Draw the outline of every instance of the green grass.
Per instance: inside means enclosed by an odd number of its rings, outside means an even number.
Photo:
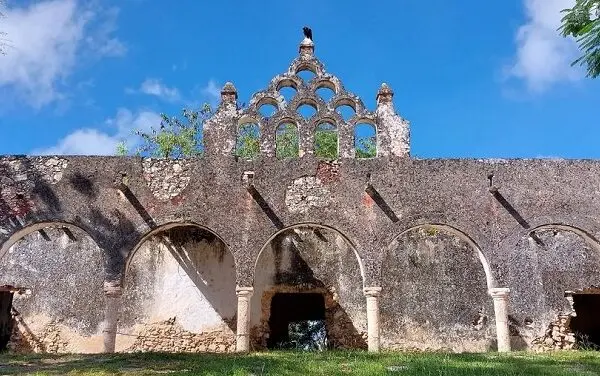
[[[561,352],[548,354],[514,353],[507,355],[494,353],[478,354],[412,353],[393,353],[369,354],[365,352],[333,352],[316,353],[282,352],[265,352],[248,355],[172,354],[146,353],[102,355],[14,355],[0,354],[0,375],[137,375],[213,375],[258,376],[275,375],[279,376],[290,375],[403,375],[554,375],[600,375],[600,352]]]

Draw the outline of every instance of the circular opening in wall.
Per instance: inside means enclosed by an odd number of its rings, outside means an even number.
[[[315,73],[310,70],[305,68],[297,72],[296,75],[301,78],[304,82],[308,82],[313,79],[316,75]]]
[[[317,113],[317,109],[313,106],[309,104],[303,104],[298,107],[297,111],[303,118],[307,119],[313,116]]]
[[[285,101],[289,103],[295,95],[296,95],[297,91],[296,89],[290,86],[286,86],[279,89],[279,93],[284,97]]]
[[[264,104],[259,107],[259,113],[264,117],[269,117],[273,115],[274,115],[277,110],[277,108],[275,105],[267,103],[268,104]]]
[[[335,92],[331,88],[325,87],[321,87],[316,90],[316,94],[326,102],[328,102],[335,96]]]
[[[352,106],[345,104],[344,104],[337,107],[336,108],[336,112],[338,112],[342,117],[345,121],[347,121],[355,115],[355,110]]]

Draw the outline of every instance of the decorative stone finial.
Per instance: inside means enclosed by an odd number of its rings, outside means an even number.
[[[314,43],[312,39],[312,31],[309,27],[305,27],[304,26],[303,31],[305,37],[302,41],[299,48],[300,55],[305,56],[310,56],[314,55]]]
[[[394,93],[392,89],[385,83],[382,83],[382,84],[377,94],[376,99],[378,105],[383,104],[392,103],[392,101]]]
[[[230,82],[226,82],[221,91],[221,101],[224,103],[234,103],[236,102],[238,97],[237,92],[237,90],[234,85]]]

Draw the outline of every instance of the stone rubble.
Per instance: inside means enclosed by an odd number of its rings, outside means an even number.
[[[167,320],[147,325],[138,335],[135,343],[125,352],[181,352],[194,353],[201,352],[230,353],[235,351],[235,334],[231,331],[220,330],[200,333],[193,333],[185,330],[178,324]]]
[[[559,350],[570,350],[576,348],[576,341],[575,334],[571,332],[569,327],[571,316],[569,315],[561,315],[548,326],[543,337],[536,338],[532,342],[532,347],[533,351],[539,352]]]
[[[11,353],[51,353],[55,354],[67,352],[68,341],[61,337],[61,328],[54,322],[47,324],[40,333],[33,334],[21,321],[15,319],[13,326],[11,337],[7,347]]]

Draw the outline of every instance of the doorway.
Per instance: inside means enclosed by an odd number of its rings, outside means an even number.
[[[11,312],[12,305],[13,299],[13,292],[9,291],[2,291],[0,288],[0,352],[6,350],[8,343],[10,339],[13,327],[13,322]]]
[[[570,326],[571,331],[575,333],[577,340],[579,346],[588,349],[600,350],[600,320],[598,320],[600,313],[600,294],[573,294],[573,306],[577,315],[571,319]]]
[[[325,322],[325,303],[323,295],[319,293],[276,293],[272,298],[270,311],[269,326],[270,334],[266,346],[271,349],[323,350],[327,348],[327,330]]]

